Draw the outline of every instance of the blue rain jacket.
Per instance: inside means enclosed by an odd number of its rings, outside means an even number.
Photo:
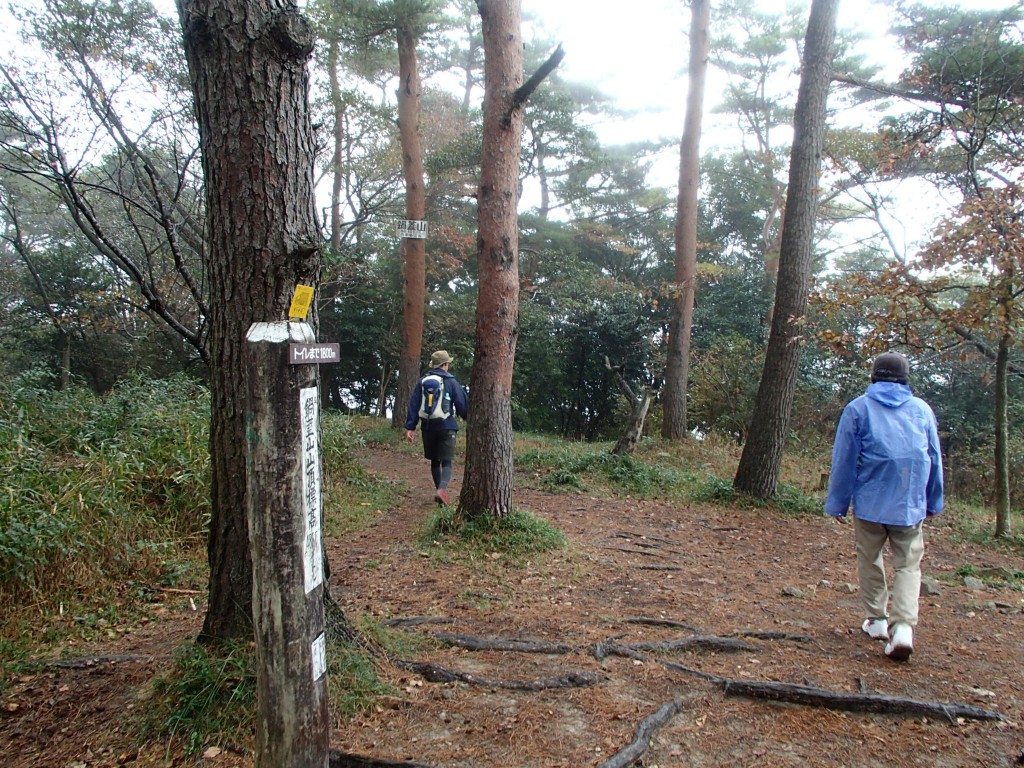
[[[909,386],[893,382],[875,382],[870,385],[864,394],[849,403],[841,416],[834,444],[830,482],[824,511],[831,516],[845,516],[851,505],[856,518],[887,525],[914,526],[928,515],[941,513],[944,505],[942,464],[936,419],[930,406],[923,400],[913,395]]]
[[[442,369],[429,369],[425,375],[437,375],[443,378],[446,391],[451,395],[454,412],[445,419],[423,420],[423,429],[431,431],[438,430],[458,431],[458,425],[455,415],[465,419],[468,413],[468,398],[463,387],[451,373]],[[414,430],[420,421],[419,412],[422,399],[421,387],[418,380],[408,404],[405,426],[406,430]]]

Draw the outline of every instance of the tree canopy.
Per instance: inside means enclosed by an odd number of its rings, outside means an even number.
[[[792,426],[781,447],[827,443],[839,408],[864,380],[867,361],[883,347],[909,352],[955,452],[995,451],[997,369],[1003,348],[1009,418],[1019,409],[1021,357],[1012,324],[1020,305],[1012,233],[1024,140],[1021,131],[1024,49],[1021,10],[897,2],[892,7],[889,48],[865,48],[850,31],[839,29],[810,256],[812,302],[795,335],[801,347]],[[101,391],[132,371],[210,377],[213,285],[197,124],[182,63],[179,24],[144,1],[28,5],[11,17],[23,43],[0,67],[0,320],[7,342],[0,357],[7,374],[42,365],[59,385],[77,379]],[[309,82],[316,238],[324,243],[317,311],[320,336],[342,344],[342,360],[323,369],[324,403],[346,412],[388,415],[405,408],[396,383],[403,349],[403,275],[395,223],[408,216],[401,134],[397,18],[415,20],[425,219],[421,358],[437,347],[455,355],[455,370],[473,392],[480,282],[479,189],[485,124],[483,34],[477,3],[310,2],[306,11],[314,32]],[[599,88],[554,71],[540,82],[523,108],[516,181],[518,332],[509,406],[512,427],[588,440],[615,440],[629,410],[615,378],[657,393],[664,382],[672,305],[679,292],[673,268],[676,189],[654,184],[667,147],[677,145],[684,126],[660,141],[607,144],[604,129],[625,115]],[[687,431],[746,441],[775,309],[778,260],[784,235],[797,78],[802,69],[808,8],[798,6],[778,15],[740,1],[712,9],[710,64],[712,139],[700,157],[690,372],[685,401]],[[524,72],[535,72],[557,46],[539,19],[525,18]],[[1024,448],[1011,430],[1005,446],[1011,467],[1020,465]],[[662,405],[656,400],[644,434],[658,439]],[[900,223],[935,235],[903,241]],[[925,196],[942,202],[933,222],[922,210]]]

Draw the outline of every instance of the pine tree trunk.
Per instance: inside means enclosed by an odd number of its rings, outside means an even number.
[[[465,475],[459,503],[459,514],[469,517],[488,515],[503,517],[512,511],[513,463],[511,412],[512,375],[518,332],[519,298],[518,252],[518,181],[523,112],[513,104],[513,95],[523,81],[523,56],[521,32],[521,9],[519,0],[477,0],[482,19],[485,56],[485,84],[482,155],[478,205],[479,287],[476,320],[476,347],[471,379],[471,411],[467,429],[467,450]]]
[[[794,134],[775,305],[766,358],[747,438],[734,482],[738,491],[762,498],[772,497],[776,492],[783,452],[787,438],[801,352],[804,319],[812,271],[819,171],[826,124],[826,106],[831,74],[838,0],[813,0],[805,44],[804,58],[794,122]]]
[[[1009,420],[1008,409],[1008,369],[1011,338],[1004,334],[1000,339],[997,353],[995,386],[996,390],[994,423],[995,429],[995,487],[996,515],[995,536],[998,538],[1011,536],[1009,457],[1008,444],[1009,440],[1008,429]]]
[[[327,62],[329,89],[334,121],[333,136],[333,149],[331,167],[333,178],[330,202],[330,226],[329,237],[331,257],[336,261],[340,258],[342,237],[341,227],[342,223],[342,193],[344,176],[345,120],[346,106],[342,94],[338,70],[341,64],[339,33],[333,29],[328,41]]]
[[[246,332],[252,323],[285,320],[296,283],[316,286],[320,267],[320,234],[316,222],[313,191],[313,138],[308,105],[306,63],[313,50],[314,35],[293,5],[284,11],[279,4],[256,0],[177,0],[199,127],[206,190],[210,303],[212,514],[209,536],[209,602],[201,637],[213,641],[252,636],[252,570],[246,519],[246,425],[248,373],[241,362]]]
[[[403,307],[402,347],[399,358],[399,373],[391,425],[397,428],[404,424],[407,404],[420,373],[425,309],[425,238],[402,238],[400,246],[401,261],[404,287]],[[399,124],[406,192],[406,220],[425,220],[424,169],[419,127],[420,99],[420,82],[416,49],[417,38],[408,28],[400,24],[397,32],[398,42],[400,85],[398,91]]]
[[[708,30],[710,11],[710,0],[691,0],[689,83],[684,130],[680,146],[679,186],[675,230],[676,259],[675,264],[675,280],[678,293],[674,300],[670,324],[663,399],[664,414],[661,435],[668,440],[683,440],[688,434],[687,400],[693,313],[695,300],[697,254],[698,194],[700,178],[699,148],[709,43]]]

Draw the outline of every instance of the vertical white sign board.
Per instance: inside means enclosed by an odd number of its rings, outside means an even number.
[[[321,633],[312,643],[311,649],[312,665],[312,676],[314,682],[319,681],[327,671],[325,634]]]
[[[321,530],[322,475],[320,461],[319,430],[319,406],[318,387],[300,389],[300,404],[302,455],[302,484],[305,531],[303,552],[306,594],[310,593],[323,582],[323,568]]]

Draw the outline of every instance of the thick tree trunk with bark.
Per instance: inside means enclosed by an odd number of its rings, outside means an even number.
[[[398,103],[400,138],[406,187],[406,220],[425,220],[425,197],[423,157],[419,128],[420,100],[420,82],[416,49],[418,38],[407,26],[400,24],[397,30],[400,84],[398,90]],[[420,373],[425,307],[425,238],[403,238],[400,242],[400,254],[403,278],[403,312],[402,345],[399,360],[399,373],[391,425],[397,428],[403,426],[405,419],[405,409]]]
[[[518,180],[523,116],[514,100],[523,80],[523,51],[521,33],[521,9],[519,0],[476,0],[482,19],[485,56],[485,85],[481,171],[478,199],[479,290],[476,317],[476,346],[471,378],[470,417],[467,427],[466,472],[459,503],[459,514],[469,517],[488,515],[503,517],[512,511],[513,469],[511,397],[514,358],[518,334],[519,296],[518,254]]]
[[[683,440],[688,434],[687,399],[693,314],[695,299],[697,255],[698,194],[700,178],[699,147],[709,44],[708,28],[710,13],[710,0],[691,0],[691,13],[689,68],[689,83],[684,130],[680,146],[679,184],[675,230],[675,279],[677,295],[674,299],[670,325],[663,397],[663,415],[662,437],[668,440]]]
[[[1013,338],[1005,334],[1000,337],[996,360],[995,395],[995,417],[994,421],[995,435],[995,473],[996,517],[995,534],[997,538],[1010,536],[1012,532],[1010,499],[1008,413],[1008,369],[1009,353]]]
[[[333,30],[328,41],[327,64],[329,83],[329,90],[334,120],[331,168],[333,177],[330,205],[330,226],[329,237],[331,257],[335,260],[340,259],[342,236],[342,194],[344,175],[343,169],[345,140],[345,119],[346,105],[342,96],[339,69],[341,64],[339,34]]]
[[[209,603],[201,637],[210,641],[252,636],[252,571],[246,517],[245,413],[248,371],[242,366],[246,331],[253,322],[285,321],[295,284],[317,285],[320,266],[320,234],[316,222],[313,191],[313,138],[308,105],[306,63],[313,49],[313,32],[295,8],[266,0],[177,0],[199,125],[206,191],[210,306],[212,513],[209,536]]]
[[[818,197],[818,179],[826,122],[826,106],[831,74],[838,0],[812,0],[794,123],[794,134],[775,305],[765,364],[746,441],[734,482],[735,490],[766,499],[775,494],[789,425],[797,378],[808,292],[811,281],[815,223]]]

